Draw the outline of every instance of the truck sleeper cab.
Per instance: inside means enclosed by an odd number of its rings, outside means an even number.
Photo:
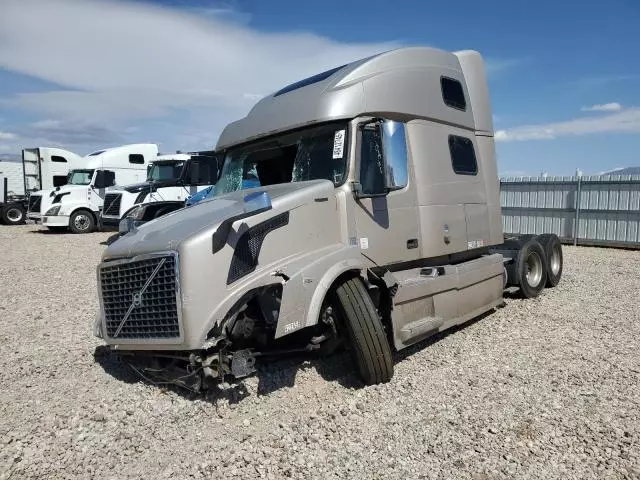
[[[392,349],[401,350],[436,333],[462,323],[502,304],[504,287],[519,287],[525,297],[537,296],[544,287],[556,285],[561,273],[561,249],[553,236],[545,237],[544,246],[535,238],[503,240],[491,110],[482,57],[476,51],[448,52],[431,48],[417,47],[393,50],[328,71],[286,87],[258,102],[246,117],[226,126],[215,149],[226,157],[213,199],[156,219],[121,237],[106,249],[97,271],[101,310],[94,333],[132,363],[154,359],[184,366],[190,373],[175,382],[194,389],[228,374],[238,378],[253,373],[256,359],[293,351],[331,352],[344,345],[349,349],[360,377],[365,384],[388,382],[393,374]],[[261,186],[241,191],[242,181],[248,174],[255,175]],[[551,273],[549,257],[559,254],[560,267]]]

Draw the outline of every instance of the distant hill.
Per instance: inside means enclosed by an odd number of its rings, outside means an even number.
[[[12,161],[19,162],[22,160],[21,159],[20,155],[12,154],[0,154],[0,161]]]
[[[640,175],[640,167],[626,167],[624,168],[619,168],[604,172],[601,172],[600,175]]]

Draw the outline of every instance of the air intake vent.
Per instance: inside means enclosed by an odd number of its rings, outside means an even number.
[[[285,212],[251,228],[240,237],[236,245],[228,275],[227,284],[230,284],[250,273],[256,268],[261,247],[265,237],[270,232],[288,224],[289,220],[289,212]]]

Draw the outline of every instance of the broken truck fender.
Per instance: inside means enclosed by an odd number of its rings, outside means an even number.
[[[360,274],[365,267],[359,258],[353,258],[352,248],[345,248],[324,257],[295,275],[288,281],[284,288],[279,320],[275,335],[276,339],[299,329],[312,326],[318,323],[321,307],[327,293],[337,278],[344,273],[350,271],[356,271]],[[301,315],[297,320],[301,324],[297,325],[295,315]],[[289,290],[289,284],[292,280],[295,282]],[[298,303],[292,297],[297,294]]]

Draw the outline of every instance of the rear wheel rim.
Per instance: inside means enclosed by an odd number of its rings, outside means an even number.
[[[540,255],[536,252],[530,252],[527,257],[525,265],[525,276],[529,285],[534,288],[540,284],[542,277],[542,263]]]
[[[90,220],[88,216],[84,214],[78,214],[74,219],[74,226],[79,230],[83,231],[88,229],[90,224]]]
[[[559,273],[561,265],[560,247],[558,245],[554,245],[552,249],[550,261],[550,268],[554,276],[555,276]]]
[[[15,208],[12,208],[8,210],[6,215],[9,220],[13,222],[21,221],[22,217],[22,213],[19,209]]]

